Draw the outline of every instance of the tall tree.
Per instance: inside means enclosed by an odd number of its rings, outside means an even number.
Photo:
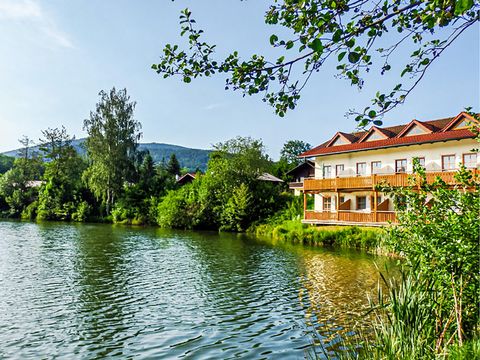
[[[121,191],[124,183],[134,172],[135,155],[141,135],[141,124],[134,117],[135,102],[131,101],[125,88],[117,91],[114,86],[109,92],[103,91],[99,92],[100,100],[96,105],[95,111],[90,111],[90,117],[84,120],[84,129],[89,134],[85,144],[90,162],[90,166],[83,175],[89,187],[97,198],[101,199],[106,206],[106,211],[108,215],[116,197]]]
[[[18,155],[20,158],[27,159],[32,158],[36,156],[36,153],[30,148],[35,145],[34,141],[24,134],[21,139],[18,140],[22,146],[18,151]]]
[[[310,144],[300,140],[288,140],[283,146],[280,152],[281,160],[284,160],[289,165],[297,165],[302,161],[298,159],[298,155],[302,153],[311,149],[311,145]]]
[[[265,24],[278,25],[288,30],[270,36],[269,45],[283,52],[277,59],[257,54],[252,55],[250,59],[242,59],[236,50],[222,60],[215,56],[225,51],[216,51],[216,46],[203,41],[204,31],[197,28],[190,10],[186,9],[180,15],[181,35],[188,39],[188,50],[168,43],[165,47],[159,63],[151,66],[155,71],[165,77],[180,76],[186,84],[196,77],[209,77],[219,73],[227,73],[226,89],[240,90],[244,95],[263,94],[263,100],[274,108],[278,115],[283,116],[288,110],[296,107],[301,92],[313,74],[319,71],[328,60],[336,62],[339,77],[344,78],[353,85],[362,88],[365,82],[365,74],[374,70],[382,75],[395,69],[403,80],[388,91],[378,91],[373,100],[373,107],[368,106],[360,112],[354,111],[361,126],[373,121],[376,126],[381,123],[381,116],[403,102],[422,79],[430,67],[462,33],[479,21],[480,2],[471,0],[386,0],[381,2],[364,0],[274,0],[265,14]],[[404,48],[410,56],[401,55]]]
[[[71,144],[74,138],[69,136],[64,126],[61,128],[47,129],[42,131],[43,138],[39,140],[41,141],[40,149],[43,153],[44,158],[49,160],[45,166],[45,173],[43,177],[44,182],[39,193],[37,218],[42,219],[71,220],[71,216],[80,200],[80,192],[82,188],[81,179],[82,172],[85,168],[85,164]]]
[[[180,164],[175,154],[173,153],[172,153],[169,160],[167,167],[167,171],[172,175],[179,175],[181,169]]]

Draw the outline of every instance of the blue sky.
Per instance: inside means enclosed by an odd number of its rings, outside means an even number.
[[[218,44],[219,54],[235,49],[246,55],[257,52],[272,53],[267,47],[269,36],[277,30],[264,24],[262,17],[269,1],[210,0],[206,1],[128,0],[86,1],[82,0],[0,0],[0,152],[18,147],[17,139],[24,135],[38,140],[41,129],[65,125],[68,131],[78,137],[86,136],[82,129],[83,121],[94,107],[100,90],[126,87],[133,100],[137,100],[136,117],[143,125],[143,142],[162,142],[198,148],[205,148],[238,135],[262,138],[270,155],[276,158],[283,143],[290,139],[299,139],[318,145],[338,130],[351,131],[356,127],[353,119],[346,118],[345,113],[351,108],[361,109],[367,105],[377,89],[387,90],[396,80],[393,76],[383,77],[373,73],[367,80],[367,86],[361,91],[334,77],[333,64],[316,74],[304,92],[298,108],[281,119],[257,97],[243,98],[240,93],[224,91],[224,78],[204,79],[185,85],[178,79],[164,80],[149,68],[158,58],[165,43],[183,43],[179,35],[178,15],[181,9],[189,7],[210,42]],[[479,107],[479,24],[466,32],[438,61],[404,105],[390,113],[384,120],[385,125],[404,123],[414,118],[426,120],[456,115],[466,106]]]

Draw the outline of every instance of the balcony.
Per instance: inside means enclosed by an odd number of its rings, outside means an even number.
[[[370,225],[380,225],[388,223],[393,223],[397,221],[395,212],[389,211],[365,212],[346,211],[330,212],[325,211],[321,212],[307,210],[303,221],[304,223],[317,224],[347,224]]]
[[[381,184],[388,185],[395,187],[404,187],[409,185],[409,178],[413,174],[403,173],[395,173],[393,174],[374,174],[370,176],[343,177],[320,179],[309,178],[304,180],[303,190],[307,192],[322,191],[361,190],[374,190],[376,186]],[[454,176],[456,172],[454,171],[441,171],[439,172],[426,172],[426,179],[428,183],[432,183],[438,176],[449,185],[453,185],[458,184]],[[474,169],[473,172],[475,173],[478,171]]]
[[[303,190],[303,187],[304,183],[302,182],[291,182],[287,185],[289,185],[289,189],[294,190]]]

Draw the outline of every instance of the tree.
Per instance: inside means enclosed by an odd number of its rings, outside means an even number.
[[[176,175],[180,175],[181,166],[175,154],[173,153],[172,153],[169,160],[167,167],[167,170],[170,174],[174,176]]]
[[[14,162],[15,158],[1,154],[0,155],[0,174],[4,174],[7,171],[13,167]]]
[[[14,161],[13,167],[0,177],[0,194],[5,200],[9,207],[10,216],[19,216],[30,205],[36,201],[38,193],[38,188],[34,181],[40,180],[43,172],[42,161],[29,149],[33,142],[25,136],[18,141],[25,147],[21,151],[21,156]],[[24,217],[31,217],[35,214],[29,214]]]
[[[399,224],[390,228],[387,241],[395,252],[402,255],[401,276],[396,276],[386,283],[388,290],[387,297],[380,291],[372,309],[377,316],[373,325],[375,336],[374,345],[367,345],[361,356],[353,352],[351,358],[370,359],[402,358],[421,359],[454,358],[463,359],[478,358],[478,326],[479,322],[478,297],[480,286],[479,265],[478,261],[480,229],[479,225],[480,187],[479,176],[463,168],[458,171],[455,177],[459,184],[452,187],[439,178],[433,183],[427,184],[425,170],[414,160],[414,174],[410,180],[410,186],[401,188],[389,187],[379,187],[394,197]],[[465,355],[456,357],[451,352],[459,351]],[[468,355],[472,350],[477,355]],[[471,346],[465,346],[470,340]]]
[[[85,144],[90,162],[90,167],[84,172],[84,178],[89,187],[97,198],[101,198],[106,207],[108,215],[117,195],[121,192],[124,182],[128,180],[134,172],[135,155],[141,135],[141,124],[134,119],[134,111],[136,103],[131,101],[125,89],[118,91],[113,87],[109,92],[103,91],[99,92],[100,100],[96,105],[95,111],[90,112],[90,117],[84,120],[84,128],[88,134]]]
[[[23,147],[18,150],[18,155],[20,158],[27,159],[32,158],[37,156],[36,152],[32,151],[31,152],[31,147],[36,144],[29,137],[25,135],[20,139],[18,140]]]
[[[284,116],[287,111],[296,107],[301,92],[314,72],[318,72],[329,59],[334,58],[339,77],[347,79],[353,85],[362,88],[365,82],[364,75],[374,69],[382,75],[394,69],[392,59],[400,60],[404,63],[397,70],[403,80],[390,91],[376,93],[372,106],[368,106],[360,112],[353,111],[360,126],[364,126],[371,122],[380,126],[382,116],[404,101],[422,79],[429,68],[464,31],[479,21],[480,2],[471,0],[387,0],[381,2],[361,0],[275,0],[264,16],[266,24],[283,26],[291,36],[270,35],[270,46],[281,49],[284,53],[276,59],[268,59],[264,56],[256,54],[243,60],[236,50],[223,59],[215,59],[216,47],[202,40],[203,30],[197,28],[191,12],[186,8],[180,15],[181,35],[188,38],[188,50],[183,50],[177,45],[166,44],[159,63],[151,65],[153,69],[164,77],[179,76],[188,84],[194,78],[212,76],[219,73],[227,74],[226,89],[240,90],[244,95],[263,94],[263,100],[273,107],[279,116]],[[403,60],[398,55],[401,47],[411,51],[411,56]]]
[[[80,202],[82,189],[81,176],[85,168],[85,164],[71,144],[74,138],[69,136],[65,128],[45,129],[42,133],[44,138],[39,140],[41,141],[40,150],[44,153],[43,157],[49,160],[45,166],[45,173],[43,177],[44,183],[39,192],[37,218],[41,219],[58,220],[70,220]]]
[[[300,140],[288,140],[283,146],[280,152],[280,159],[286,161],[288,165],[294,165],[294,166],[298,165],[301,161],[298,157],[302,153],[311,149],[311,145],[310,144]]]

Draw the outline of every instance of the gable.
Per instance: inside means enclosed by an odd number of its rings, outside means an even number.
[[[431,132],[427,131],[423,128],[415,124],[416,125],[411,126],[411,128],[404,133],[403,136],[412,136],[426,134]]]
[[[403,130],[396,136],[398,137],[411,136],[428,134],[432,133],[432,130],[430,125],[424,124],[421,122],[417,120],[412,120],[409,124],[405,126]]]
[[[478,121],[473,117],[466,113],[463,112],[458,115],[449,123],[442,130],[443,132],[453,130],[469,129],[472,124],[478,124]]]
[[[382,140],[386,138],[387,137],[378,131],[372,131],[368,136],[361,141],[373,141]]]
[[[335,146],[349,144],[349,142],[345,139],[340,136],[335,137],[337,138],[328,146]]]

